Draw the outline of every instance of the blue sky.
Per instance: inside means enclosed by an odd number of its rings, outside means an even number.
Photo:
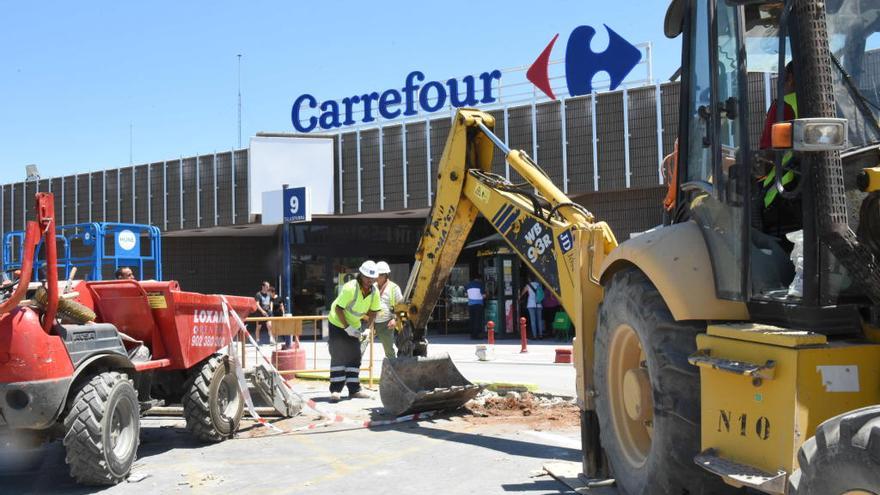
[[[293,131],[289,113],[295,97],[310,92],[321,101],[401,86],[407,73],[419,69],[432,81],[532,63],[555,33],[561,34],[552,58],[561,58],[568,34],[578,25],[589,24],[599,29],[592,49],[601,52],[606,41],[603,22],[632,42],[653,41],[655,78],[666,79],[679,66],[680,40],[666,40],[661,31],[667,1],[558,1],[552,2],[449,0],[442,2],[357,2],[351,1],[289,2],[5,2],[0,20],[0,116],[0,183],[23,180],[25,164],[36,163],[44,177],[126,166],[129,162],[129,125],[133,127],[133,159],[136,164],[231,149],[237,146],[237,54],[242,53],[243,145],[258,131]]]

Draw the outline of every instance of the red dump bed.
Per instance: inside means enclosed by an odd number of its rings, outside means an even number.
[[[237,333],[236,323],[223,311],[222,302],[224,296],[231,307],[242,319],[256,310],[256,301],[249,297],[210,295],[182,291],[176,281],[152,281],[112,280],[86,283],[93,300],[98,321],[115,325],[119,331],[133,338],[144,342],[151,350],[152,360],[169,359],[171,364],[163,369],[187,369],[228,344],[230,336]]]

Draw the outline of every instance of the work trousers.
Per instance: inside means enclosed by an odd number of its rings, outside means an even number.
[[[386,357],[391,358],[397,357],[394,348],[394,337],[395,330],[387,327],[390,320],[383,322],[374,322],[374,328],[378,337],[382,344]]]
[[[357,393],[360,389],[359,373],[361,365],[361,355],[359,339],[350,336],[341,328],[330,323],[329,337],[330,367],[330,392],[340,393],[346,385],[350,394]]]
[[[483,328],[484,304],[473,304],[468,306],[471,329],[471,339],[479,339],[484,330]]]

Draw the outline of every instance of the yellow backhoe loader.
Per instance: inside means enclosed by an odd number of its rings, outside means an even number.
[[[455,404],[474,392],[464,380],[447,389],[442,381],[457,372],[426,356],[425,324],[478,214],[488,220],[546,288],[556,295],[576,326],[575,355],[578,400],[581,407],[585,475],[615,478],[619,491],[628,494],[734,493],[743,487],[767,493],[827,494],[880,493],[880,199],[879,52],[880,0],[789,0],[781,3],[746,0],[672,0],[664,25],[668,37],[682,36],[681,98],[675,180],[670,186],[673,200],[666,224],[619,244],[611,230],[582,206],[571,202],[525,152],[510,149],[493,134],[494,118],[475,109],[457,111],[439,166],[437,195],[416,256],[415,268],[398,311],[407,318],[413,342],[403,353],[415,356],[386,361],[381,384],[392,396],[405,386],[418,391],[420,378],[432,381],[421,396],[412,395],[403,406],[419,408],[426,397],[447,394],[430,406]],[[774,72],[780,103],[771,116],[749,102],[749,72]],[[490,171],[495,147],[525,182],[516,185]],[[762,150],[748,129],[765,125],[770,146]],[[397,372],[414,380],[391,383]],[[786,121],[783,100],[795,117]]]

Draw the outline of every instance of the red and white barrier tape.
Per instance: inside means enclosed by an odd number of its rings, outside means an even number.
[[[236,312],[232,310],[225,297],[221,295],[224,313],[230,315],[241,331],[254,346],[258,354],[265,362],[270,372],[294,395],[302,401],[305,406],[314,411],[328,421],[318,422],[285,431],[270,423],[257,413],[250,395],[243,369],[236,357],[237,353],[234,347],[232,327],[228,317],[226,323],[229,330],[229,355],[236,372],[238,383],[250,414],[258,424],[269,427],[279,433],[291,433],[312,430],[337,424],[345,424],[363,428],[377,427],[428,418],[435,415],[437,411],[422,412],[399,417],[394,419],[377,421],[371,420],[355,420],[331,411],[325,410],[313,400],[304,397],[293,389],[283,378],[272,363],[270,358],[263,353],[259,345],[247,330],[243,322]],[[245,345],[243,341],[241,345]]]

